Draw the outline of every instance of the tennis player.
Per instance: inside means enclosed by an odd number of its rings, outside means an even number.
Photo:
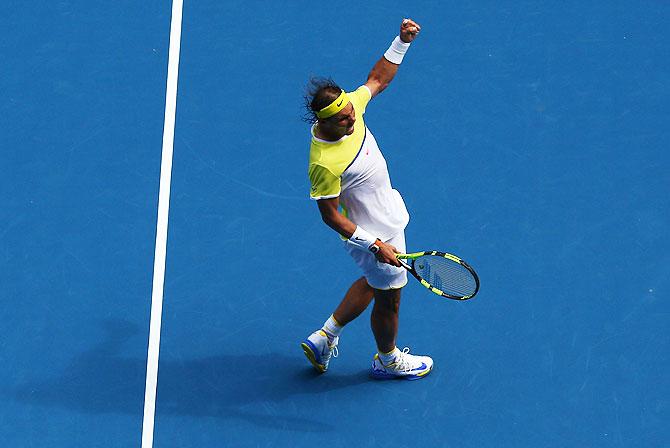
[[[404,230],[410,218],[400,193],[392,188],[386,162],[371,132],[366,126],[363,118],[368,102],[387,87],[394,77],[410,45],[420,31],[420,25],[411,19],[403,19],[399,34],[369,73],[366,83],[352,92],[345,92],[331,80],[317,78],[310,81],[306,102],[312,134],[308,172],[311,185],[310,198],[316,200],[323,221],[342,236],[345,249],[362,271],[363,277],[354,282],[337,308],[320,329],[312,333],[301,345],[306,356],[318,372],[326,372],[332,357],[336,357],[339,338],[344,326],[360,315],[374,298],[371,325],[378,350],[373,359],[371,374],[374,378],[385,379],[396,378],[421,379],[431,371],[433,364],[431,357],[411,355],[408,348],[399,351],[396,345],[401,288],[407,283],[407,274],[394,255],[406,251]]]

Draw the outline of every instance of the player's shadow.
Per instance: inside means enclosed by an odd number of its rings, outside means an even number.
[[[291,416],[292,410],[300,408],[292,406],[291,399],[303,394],[318,394],[333,390],[344,389],[368,382],[367,370],[355,374],[323,377],[306,366],[303,359],[282,354],[246,355],[223,355],[176,361],[167,361],[162,358],[159,367],[159,385],[156,412],[165,414],[240,419],[259,426],[299,431],[326,432],[335,428],[325,420],[311,420],[318,412],[310,413],[310,420],[300,416]],[[56,377],[28,381],[12,389],[1,391],[4,397],[31,404],[68,408],[87,413],[119,413],[142,414],[146,360],[119,357],[120,346],[137,330],[128,322],[106,322],[107,337],[102,343],[78,356]]]

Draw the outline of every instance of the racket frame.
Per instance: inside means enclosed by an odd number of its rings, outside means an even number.
[[[437,251],[424,251],[406,254],[397,253],[396,256],[402,266],[410,272],[421,284],[432,292],[443,297],[461,301],[473,298],[479,290],[480,284],[479,277],[473,268],[463,260],[453,254]],[[472,294],[465,296],[456,296],[445,292],[433,286],[416,272],[414,265],[415,260],[423,256],[436,256],[446,258],[461,265],[468,270],[475,280],[475,290]],[[407,259],[410,263],[406,262]]]

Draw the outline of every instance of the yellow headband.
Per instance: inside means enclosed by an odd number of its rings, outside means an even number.
[[[317,112],[316,114],[318,118],[326,118],[334,116],[342,110],[348,105],[350,101],[345,91],[342,91],[340,95],[330,104]]]

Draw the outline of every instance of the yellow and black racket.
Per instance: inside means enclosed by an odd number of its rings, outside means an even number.
[[[450,299],[459,300],[466,300],[475,296],[479,289],[480,284],[478,276],[472,267],[455,255],[436,251],[426,251],[408,254],[396,254],[401,264],[424,286],[434,293]]]

